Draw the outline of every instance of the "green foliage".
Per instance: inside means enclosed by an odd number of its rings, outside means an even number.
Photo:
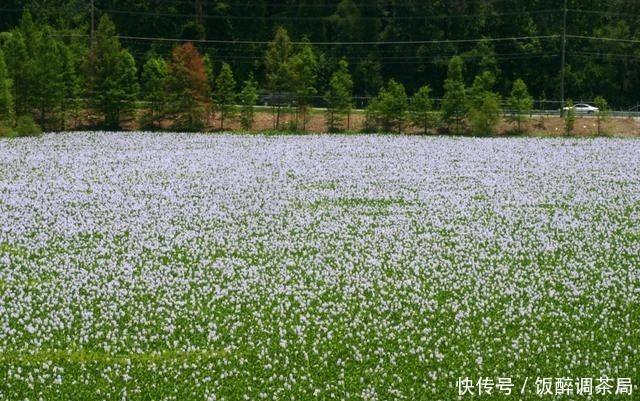
[[[293,54],[293,45],[286,29],[278,27],[273,41],[269,43],[265,56],[266,81],[267,87],[272,95],[272,105],[276,108],[275,112],[276,116],[274,123],[274,129],[278,130],[280,125],[281,109],[283,101],[283,93],[288,92],[292,90],[292,76],[290,59]]]
[[[145,119],[155,127],[158,127],[163,117],[166,110],[168,99],[167,89],[168,79],[168,70],[166,62],[162,58],[156,57],[152,57],[144,64],[142,75],[142,92],[144,99],[150,103],[149,112]]]
[[[14,110],[13,95],[11,91],[12,87],[12,82],[9,77],[2,50],[0,50],[0,125],[8,125],[12,124],[14,116]]]
[[[470,109],[469,114],[469,119],[472,133],[476,135],[490,135],[495,133],[495,129],[500,120],[501,112],[499,95],[492,92],[484,92],[482,98],[479,98],[476,106]]]
[[[224,122],[227,117],[232,117],[235,113],[235,103],[237,98],[236,89],[236,82],[234,78],[233,73],[230,67],[227,63],[223,63],[221,70],[216,80],[216,84],[213,93],[216,106],[220,113],[220,118],[221,124],[219,129],[224,130]]]
[[[533,107],[533,99],[529,94],[528,89],[524,81],[520,79],[518,79],[514,82],[510,97],[507,102],[510,114],[509,115],[509,120],[517,124],[517,130],[519,133],[523,133],[522,125],[527,119]]]
[[[347,61],[343,59],[338,63],[338,68],[331,77],[329,88],[325,94],[324,99],[327,105],[327,109],[325,117],[328,130],[332,132],[338,131],[343,129],[343,122],[344,116],[350,113],[352,106],[352,94],[353,82],[348,68],[349,68]]]
[[[378,123],[386,133],[394,130],[398,133],[402,133],[407,116],[409,103],[404,86],[392,79],[388,83],[386,87],[381,90],[377,98],[369,106],[369,113],[377,116]]]
[[[565,135],[571,135],[574,129],[576,117],[576,112],[572,100],[568,100],[566,103],[566,110],[564,110],[564,127]]]
[[[485,71],[476,76],[470,91],[468,113],[472,133],[476,135],[490,135],[495,133],[495,128],[500,120],[501,112],[499,95],[492,91],[495,84],[495,76],[490,71]]]
[[[85,65],[91,107],[103,118],[105,126],[112,128],[119,126],[121,119],[133,110],[134,102],[137,96],[139,88],[135,61],[130,53],[122,48],[116,35],[115,26],[105,14],[101,19],[96,34],[95,44],[88,55]]]
[[[441,61],[442,54],[461,54],[465,61],[465,75],[471,78],[483,71],[490,71],[497,77],[496,90],[506,96],[511,89],[510,83],[521,77],[525,80],[533,97],[540,100],[545,92],[551,100],[558,99],[558,64],[548,54],[557,51],[549,40],[535,37],[560,34],[563,13],[537,13],[541,9],[555,8],[554,2],[469,1],[456,8],[441,0],[369,1],[347,0],[328,2],[306,0],[299,2],[278,2],[259,0],[249,2],[229,1],[212,1],[102,0],[96,3],[98,10],[119,9],[118,13],[110,13],[121,35],[128,36],[263,42],[271,40],[279,25],[285,23],[292,40],[301,41],[303,33],[313,42],[323,42],[316,53],[317,58],[327,60],[319,77],[318,93],[324,94],[338,59],[346,55],[354,56],[354,93],[359,96],[376,96],[383,84],[391,78],[403,83],[409,93],[414,93],[427,76],[436,98],[442,98],[444,77]],[[571,20],[571,31],[577,35],[613,38],[617,41],[585,41],[579,44],[581,51],[602,54],[601,58],[567,59],[567,88],[573,98],[593,98],[598,93],[622,106],[635,104],[640,87],[640,62],[631,58],[605,56],[609,54],[632,55],[636,49],[628,39],[634,39],[635,29],[632,19],[618,18],[597,18],[591,17]],[[37,31],[50,24],[60,35],[86,35],[91,22],[86,0],[3,0],[3,8],[31,10]],[[244,44],[231,52],[233,45],[210,50],[221,61],[229,62],[235,74],[244,79],[252,71],[262,87],[272,90],[267,77],[277,76],[276,81],[287,86],[286,62],[271,63],[276,69],[233,56],[235,51],[255,55],[265,50],[261,45]],[[621,15],[636,15],[638,10],[632,1],[614,0],[610,2],[591,2],[590,7],[596,12],[615,12]],[[462,40],[446,44],[428,43],[417,46],[356,46],[344,42],[419,41],[425,38]],[[30,28],[29,24],[20,24],[20,13],[4,12],[0,21],[0,31]],[[140,67],[145,63],[136,54],[152,48],[166,52],[165,42],[136,41],[130,42]],[[18,71],[9,66],[15,87],[29,85],[29,81],[15,79],[14,74],[28,74],[27,70]],[[26,93],[20,88],[13,90],[18,114],[27,112],[22,100],[15,96],[16,92]],[[83,37],[59,36],[67,45],[88,40]],[[290,42],[279,48],[292,57],[296,47]],[[495,42],[492,38],[531,37],[531,39]],[[515,13],[515,18],[493,18],[497,15]],[[447,19],[420,17],[445,14]],[[475,16],[459,22],[460,16]],[[29,47],[33,35],[25,39]]]
[[[317,91],[315,87],[317,79],[318,67],[318,60],[314,52],[312,47],[306,39],[300,49],[290,60],[291,65],[290,70],[292,77],[292,88],[296,96],[298,109],[298,113],[302,118],[302,130],[306,130],[308,108],[313,96],[317,95]]]
[[[255,110],[253,110],[258,99],[258,91],[257,84],[252,75],[245,82],[242,90],[240,93],[239,98],[241,105],[240,118],[242,129],[249,130],[253,127]]]
[[[19,26],[7,35],[5,47],[6,52],[5,56],[13,87],[13,93],[17,114],[36,113],[41,125],[49,129],[65,129],[69,111],[77,108],[75,103],[79,97],[80,85],[77,72],[77,62],[71,50],[49,26],[34,23],[29,12],[25,12]]]
[[[79,60],[70,47],[64,46],[61,49],[61,57],[62,61],[61,72],[61,76],[64,83],[63,93],[61,97],[60,111],[61,115],[61,130],[67,130],[70,121],[74,121],[70,124],[75,127],[78,125],[78,121],[83,103],[81,98],[83,83],[79,69],[80,65]]]
[[[557,65],[552,59],[536,56],[553,51],[548,40],[534,39],[497,44],[492,38],[558,34],[558,15],[534,15],[491,23],[485,16],[513,11],[509,2],[473,2],[446,12],[453,18],[461,14],[479,16],[462,24],[442,24],[437,20],[420,20],[419,24],[406,22],[417,17],[443,13],[443,1],[365,2],[365,8],[355,0],[342,0],[329,7],[311,7],[308,0],[298,4],[288,3],[273,7],[265,0],[242,4],[235,2],[179,2],[169,5],[148,0],[129,2],[106,0],[98,5],[103,10],[120,8],[123,12],[109,14],[116,21],[109,29],[101,20],[90,55],[87,38],[90,16],[82,0],[26,1],[8,0],[8,8],[29,10],[21,17],[20,13],[4,13],[0,25],[0,46],[4,52],[15,115],[32,114],[45,130],[67,129],[81,121],[87,100],[92,113],[108,126],[115,127],[132,112],[133,100],[147,99],[145,91],[138,99],[131,66],[115,36],[171,37],[198,40],[272,41],[264,54],[264,63],[246,61],[216,47],[208,52],[221,62],[227,61],[233,72],[244,79],[251,73],[258,78],[257,87],[269,90],[276,115],[274,127],[280,128],[282,112],[297,103],[296,124],[305,130],[312,99],[331,90],[331,79],[340,58],[345,55],[356,55],[352,92],[357,96],[375,96],[390,78],[402,83],[409,93],[416,93],[427,76],[435,98],[444,98],[442,106],[444,121],[452,131],[463,132],[470,113],[463,74],[470,78],[483,71],[490,71],[496,80],[495,91],[508,96],[513,89],[506,86],[520,77],[526,77],[528,96],[509,99],[521,103],[509,117],[520,133],[526,129],[526,103],[529,96],[559,98]],[[590,98],[600,94],[622,106],[635,104],[640,86],[640,63],[622,58],[606,57],[567,62],[566,85],[571,97]],[[581,44],[588,53],[632,54],[633,25],[629,21],[586,18],[572,23],[573,33],[626,40],[603,43],[591,40]],[[198,101],[181,103],[171,92],[172,102],[166,102],[180,118],[190,115],[203,124],[211,120],[210,103]],[[435,44],[425,43],[419,46],[356,46],[348,42],[416,41],[426,37],[463,39],[461,43]],[[166,55],[166,42],[139,41],[130,46],[140,67],[148,61],[142,54]],[[636,12],[627,2],[617,0],[610,4],[593,4],[596,11]],[[441,54],[460,54],[461,58],[452,59],[446,83]],[[205,57],[209,87],[216,87],[212,61]],[[265,49],[259,44],[243,43],[241,50],[251,54]],[[537,7],[534,3],[519,2],[517,11],[525,14]],[[255,17],[261,24],[237,23],[239,17]],[[156,108],[147,117],[155,126],[161,113]],[[524,56],[514,60],[502,56],[512,53]],[[185,20],[179,16],[195,14],[195,18]],[[338,124],[341,116],[328,112]],[[322,46],[313,47],[309,42],[323,42]],[[286,29],[277,25],[286,20]],[[324,23],[309,23],[316,18]],[[205,13],[216,17],[204,18]],[[133,10],[141,14],[127,14]]]
[[[601,96],[597,96],[594,100],[595,108],[596,106],[599,110],[596,116],[597,120],[597,131],[598,135],[602,135],[604,132],[602,127],[604,123],[608,120],[610,114],[608,102]]]
[[[458,56],[454,56],[450,61],[448,71],[448,75],[444,85],[445,92],[441,107],[443,120],[450,126],[455,125],[456,133],[461,134],[462,124],[468,112],[466,93],[462,70],[463,68],[463,62],[462,58]]]
[[[428,85],[424,85],[413,96],[410,103],[409,114],[411,122],[417,127],[426,135],[437,119],[437,114],[434,113],[433,108],[433,101],[431,98],[431,89]]]
[[[31,108],[28,102],[29,95],[32,90],[31,78],[26,67],[28,57],[26,43],[22,33],[19,29],[15,29],[8,34],[4,47],[5,60],[9,74],[9,77],[12,83],[13,97],[16,114],[22,114]]]
[[[17,118],[16,123],[14,130],[16,135],[20,137],[31,136],[35,136],[39,135],[43,132],[31,115],[24,115]]]
[[[476,62],[470,63],[466,72],[471,76],[481,75],[484,72],[490,72],[496,79],[501,73],[499,64],[496,58],[496,54],[494,46],[492,42],[485,38],[480,40],[473,49],[465,53],[464,56]]]
[[[382,64],[373,54],[369,54],[366,59],[361,61],[356,68],[354,82],[355,80],[355,89],[358,93],[367,97],[372,97],[376,96],[384,85],[384,80],[382,76]]]

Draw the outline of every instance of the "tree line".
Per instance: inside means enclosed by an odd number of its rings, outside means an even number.
[[[443,97],[449,59],[457,54],[464,58],[466,84],[471,85],[474,78],[485,66],[490,66],[496,75],[496,91],[506,98],[517,78],[523,79],[536,99],[560,100],[560,58],[564,17],[564,2],[557,0],[514,0],[510,1],[460,0],[206,0],[185,1],[156,0],[3,0],[0,12],[0,31],[9,31],[19,24],[22,9],[29,10],[39,23],[50,25],[62,33],[86,36],[77,40],[87,43],[92,17],[90,4],[94,4],[95,22],[104,14],[109,14],[140,68],[151,50],[168,58],[173,47],[172,42],[152,40],[157,37],[217,41],[198,44],[199,51],[215,61],[217,71],[222,60],[229,64],[241,83],[252,74],[263,87],[266,71],[263,61],[265,46],[259,42],[271,41],[278,26],[284,27],[297,42],[306,36],[311,43],[321,43],[320,81],[327,82],[343,56],[347,59],[353,80],[353,90],[356,95],[373,97],[390,77],[402,83],[412,94],[425,82],[431,83],[434,97]],[[637,43],[640,39],[640,2],[625,0],[591,1],[568,0],[566,56],[566,98],[590,100],[601,94],[619,108],[636,105],[640,91],[640,59]],[[477,42],[482,39],[521,38],[517,40]],[[370,42],[366,46],[353,43]]]
[[[64,130],[87,123],[86,110],[90,111],[93,124],[107,128],[118,128],[132,119],[139,108],[145,111],[139,118],[141,126],[148,129],[159,129],[164,121],[170,121],[173,129],[202,130],[215,115],[222,131],[231,119],[238,119],[245,130],[252,129],[261,87],[266,90],[268,103],[273,107],[273,129],[306,130],[311,107],[322,99],[327,129],[331,131],[350,130],[355,81],[347,59],[342,57],[331,70],[325,71],[324,54],[306,38],[294,43],[285,27],[277,28],[263,55],[264,80],[260,83],[252,73],[239,83],[231,65],[223,61],[215,66],[211,57],[189,41],[174,46],[169,54],[161,54],[153,50],[146,53],[140,68],[132,52],[121,44],[114,22],[106,15],[102,15],[90,45],[80,38],[35,21],[27,10],[16,27],[0,35],[0,125],[5,132],[38,132],[38,125],[47,130]],[[500,120],[502,97],[496,89],[499,73],[490,57],[479,67],[471,85],[466,85],[464,57],[455,56],[450,59],[443,87],[443,97],[439,109],[434,102],[432,86],[426,84],[416,88],[410,98],[402,82],[392,78],[382,85],[366,107],[364,130],[404,132],[409,125],[425,133],[432,131],[481,134],[491,134]],[[533,107],[533,101],[525,82],[518,78],[513,83],[507,98],[508,113],[518,132],[523,132],[525,120]],[[295,117],[283,124],[282,113],[293,113]]]

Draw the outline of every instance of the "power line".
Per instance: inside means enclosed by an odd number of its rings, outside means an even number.
[[[555,39],[559,37],[558,35],[544,35],[540,36],[530,36],[514,37],[492,38],[467,39],[432,40],[420,41],[380,41],[358,42],[292,42],[292,44],[297,45],[307,44],[321,46],[354,46],[387,45],[414,45],[418,44],[467,43],[490,42],[498,42],[524,40],[551,39]],[[117,36],[119,39],[166,42],[182,42],[205,43],[242,45],[244,44],[251,45],[267,45],[272,42],[266,41],[218,40],[169,38],[151,37],[121,36]]]
[[[640,43],[640,40],[628,39],[623,39],[604,37],[585,36],[579,35],[567,35],[568,38],[581,39],[591,40],[606,41],[614,42],[629,43]]]
[[[254,16],[246,15],[242,16],[234,15],[204,15],[173,13],[168,13],[148,11],[131,11],[115,9],[102,9],[103,12],[114,14],[119,14],[160,17],[198,18],[216,20],[263,20],[270,21],[274,20],[285,21],[311,21],[318,20],[329,21],[333,16],[282,16],[273,15],[269,16]],[[448,19],[486,18],[488,16],[496,17],[505,16],[531,15],[544,14],[554,14],[563,11],[558,9],[548,9],[544,10],[536,10],[520,12],[505,12],[503,13],[489,12],[481,14],[456,14],[436,15],[414,16],[391,16],[387,15],[375,16],[359,16],[357,20],[425,20]]]
[[[322,8],[337,9],[340,3],[334,3],[332,4],[298,4],[294,5],[288,4],[261,4],[268,8],[284,8],[297,9],[304,8],[315,9]],[[359,9],[375,8],[378,9],[404,9],[415,8],[415,6],[410,4],[395,4],[389,8],[378,4],[362,3],[354,3],[354,6]],[[251,4],[251,2],[244,2],[239,4],[234,4],[226,5],[230,8],[243,8],[256,6],[256,4]],[[165,4],[187,4],[193,6],[193,1],[167,0],[162,2]],[[487,6],[486,0],[466,0],[466,4],[482,5]],[[491,4],[503,3],[512,4],[514,0],[492,0]],[[442,5],[445,7],[450,7],[454,5],[452,1]]]
[[[588,57],[612,58],[629,59],[640,59],[640,55],[629,54],[613,53],[590,52],[582,51],[570,52],[569,55],[574,55]]]
[[[603,11],[594,10],[574,9],[569,9],[568,11],[573,13],[586,14],[596,15],[609,16],[617,16],[634,17],[638,18],[640,15],[635,14],[617,12]]]

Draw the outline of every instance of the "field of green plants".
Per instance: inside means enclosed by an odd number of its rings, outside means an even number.
[[[640,141],[617,139],[488,139],[373,136],[262,136],[85,132],[0,141],[0,400],[174,400],[179,401],[294,400],[499,400],[590,399],[585,396],[536,396],[536,378],[630,378],[634,394],[600,394],[592,399],[636,401],[640,382]],[[513,378],[513,395],[497,393],[459,396],[459,379]]]

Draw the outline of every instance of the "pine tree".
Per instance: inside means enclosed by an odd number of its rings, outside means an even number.
[[[444,85],[445,92],[442,104],[442,116],[444,121],[450,125],[455,124],[457,134],[461,132],[461,127],[467,113],[467,106],[466,91],[462,73],[463,63],[462,58],[458,56],[454,56],[450,61],[448,71],[448,75]]]
[[[167,106],[167,93],[166,89],[168,78],[167,64],[162,57],[152,57],[144,64],[142,75],[142,90],[144,99],[150,103],[150,110],[148,118],[149,122],[155,127],[159,127]]]
[[[20,115],[28,114],[33,112],[37,114],[40,124],[49,129],[65,129],[67,105],[65,99],[69,96],[68,89],[79,89],[76,68],[71,52],[66,44],[59,39],[54,31],[46,25],[34,23],[28,11],[23,14],[20,26],[6,36],[5,53],[6,60],[13,84],[13,94],[16,110]]]
[[[121,118],[134,108],[134,103],[139,89],[135,61],[129,52],[123,49],[116,35],[115,26],[105,14],[101,19],[96,33],[95,44],[89,54],[85,64],[90,99],[90,103],[94,110],[103,117],[104,124],[108,127],[119,127]]]
[[[78,69],[79,65],[72,51],[69,47],[65,46],[61,48],[62,71],[61,74],[64,88],[60,106],[61,116],[62,130],[66,130],[71,118],[73,121],[73,126],[77,126],[77,121],[79,117],[82,103],[80,99],[82,88],[80,75]]]
[[[389,131],[395,129],[397,133],[402,133],[403,127],[407,116],[408,106],[408,100],[404,86],[396,81],[391,79],[385,88],[381,89],[375,104],[382,126],[385,131]]]
[[[349,114],[351,110],[352,104],[351,105],[353,82],[348,69],[348,62],[343,59],[339,61],[338,69],[331,77],[329,88],[324,97],[327,104],[326,119],[327,127],[330,132],[339,131],[343,126],[343,120],[344,116]]]
[[[180,129],[193,130],[200,130],[205,126],[204,111],[209,102],[211,91],[203,58],[192,43],[188,42],[173,49],[172,59],[168,66],[169,75],[168,86],[171,109],[176,116],[175,127]]]
[[[227,117],[231,118],[235,113],[235,105],[237,97],[236,90],[236,83],[231,68],[227,63],[223,63],[219,74],[216,80],[216,84],[213,93],[216,106],[220,113],[220,129],[224,131],[224,122]]]
[[[410,107],[410,119],[415,126],[420,128],[425,136],[435,119],[435,116],[433,112],[433,101],[431,98],[431,88],[427,85],[420,88],[414,95],[411,100]]]
[[[29,104],[27,100],[28,90],[30,80],[27,74],[27,62],[28,58],[25,40],[21,32],[17,29],[10,32],[4,46],[5,61],[8,72],[8,76],[12,84],[12,94],[16,115],[22,115],[29,111]]]
[[[292,76],[290,59],[293,53],[293,46],[287,31],[280,26],[277,30],[273,41],[269,43],[265,57],[265,63],[267,87],[271,93],[271,102],[275,110],[274,128],[279,129],[281,113],[281,109],[285,100],[286,93],[292,89]]]
[[[65,48],[64,44],[54,38],[50,28],[41,33],[34,33],[33,40],[37,41],[33,44],[34,50],[29,66],[33,75],[33,87],[30,99],[30,109],[36,109],[39,123],[42,127],[51,129],[55,126],[64,126],[61,108],[64,102],[65,92],[65,71],[64,58]]]
[[[12,83],[9,77],[6,64],[4,60],[4,54],[0,48],[0,126],[4,125],[9,126],[13,124],[14,116],[14,111],[13,96],[11,91]]]
[[[292,85],[297,99],[298,114],[302,117],[302,125],[303,131],[306,130],[307,118],[308,109],[313,97],[317,94],[316,85],[318,69],[318,60],[309,42],[305,40],[299,52],[292,57],[291,64]]]
[[[473,133],[477,135],[488,135],[493,134],[500,119],[501,112],[499,95],[492,90],[496,80],[494,74],[488,71],[486,71],[475,77],[470,93],[468,109],[470,125]]]
[[[242,128],[249,131],[252,127],[254,122],[254,108],[258,98],[258,91],[257,84],[251,74],[249,78],[245,83],[239,97],[241,105],[240,117]]]
[[[522,124],[528,117],[533,107],[533,99],[529,94],[528,89],[523,80],[517,79],[514,83],[508,102],[508,107],[510,111],[509,120],[517,124],[517,129],[519,133],[523,133]]]

